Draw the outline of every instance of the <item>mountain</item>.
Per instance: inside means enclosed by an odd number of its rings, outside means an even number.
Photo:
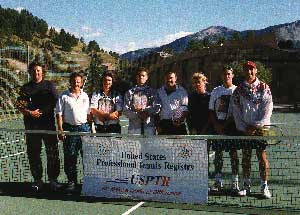
[[[157,51],[155,50],[159,48],[142,48],[144,49],[139,49],[135,51],[131,51],[123,54],[119,56],[123,59],[134,60],[142,56],[145,56],[151,52]]]
[[[205,38],[209,38],[210,41],[216,41],[218,37],[223,37],[226,39],[230,38],[234,32],[236,32],[237,31],[221,26],[212,26],[198,32],[178,39],[168,44],[160,46],[161,47],[147,48],[140,49],[133,51],[132,51],[125,53],[120,56],[123,59],[128,59],[129,61],[137,59],[137,58],[145,56],[153,52],[160,52],[166,49],[172,49],[173,52],[178,53],[183,52],[186,48],[190,40],[202,40]]]
[[[264,29],[256,31],[258,32],[256,33],[261,33],[274,32],[278,41],[283,40],[291,40],[295,43],[299,41],[300,43],[300,20],[290,23],[282,24],[268,27]]]
[[[168,44],[159,47],[149,48],[145,48],[125,53],[120,56],[122,59],[126,59],[130,61],[134,60],[140,57],[142,57],[154,52],[160,52],[167,49],[170,50],[170,49],[175,53],[179,53],[184,52],[188,45],[191,40],[196,40],[200,41],[206,39],[207,39],[211,42],[217,42],[220,37],[222,37],[226,40],[232,39],[235,34],[239,34],[243,38],[247,36],[251,32],[258,36],[268,33],[274,33],[277,41],[283,41],[290,40],[298,47],[300,43],[300,20],[294,22],[271,26],[263,29],[257,30],[252,30],[238,31],[222,26],[211,26],[205,29],[195,33],[178,39]]]

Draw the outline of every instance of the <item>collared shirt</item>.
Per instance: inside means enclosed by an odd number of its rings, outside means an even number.
[[[246,81],[240,84],[236,89],[233,94],[233,114],[235,121],[237,129],[241,131],[246,131],[248,126],[253,126],[259,128],[270,124],[270,119],[272,114],[273,106],[272,97],[271,92],[269,86],[265,83],[256,78],[255,82],[251,84],[247,83]]]
[[[122,109],[123,104],[123,100],[121,95],[114,91],[111,91],[108,96],[104,94],[103,90],[95,92],[92,95],[90,108],[96,108],[96,109],[104,111],[106,113],[111,113],[116,111],[121,112],[123,108]],[[120,119],[116,120],[109,120],[104,122],[99,120],[96,116],[93,116],[93,121],[94,119],[95,124],[103,125],[118,124]]]
[[[175,91],[171,92],[168,95],[165,88],[165,85],[158,90],[158,94],[162,105],[160,115],[160,119],[172,119],[178,110],[182,112],[188,111],[188,95],[186,91],[183,87],[177,85]]]
[[[65,90],[60,96],[58,101],[56,105],[56,114],[58,114],[62,115],[63,121],[65,123],[67,123],[71,125],[79,125],[83,124],[87,122],[87,116],[89,113],[89,98],[87,94],[81,90],[81,91],[78,97],[70,92],[70,90]]]
[[[229,118],[231,116],[232,112],[230,102],[231,97],[236,87],[235,85],[230,86],[232,87],[227,88],[222,85],[217,87],[212,90],[210,99],[209,104],[209,110],[211,110],[216,114],[216,118],[219,120],[225,120]]]
[[[145,130],[149,127],[155,127],[154,120],[154,115],[158,113],[160,109],[160,103],[157,92],[156,90],[148,86],[136,86],[129,90],[125,93],[124,102],[124,113],[129,119],[129,126],[128,128],[130,133],[130,130],[140,130],[142,122],[144,124],[144,128]],[[148,112],[149,116],[146,120],[142,121],[139,116],[135,110],[137,108],[143,109],[143,110]]]

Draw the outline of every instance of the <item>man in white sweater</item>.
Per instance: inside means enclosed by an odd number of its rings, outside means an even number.
[[[273,106],[271,91],[268,85],[257,78],[257,70],[256,65],[253,61],[248,61],[244,64],[243,71],[243,76],[245,77],[245,81],[240,84],[233,93],[233,113],[237,129],[240,131],[241,135],[250,136],[256,136],[261,135],[262,128],[270,124],[270,119],[272,114]],[[244,186],[240,193],[242,195],[246,195],[250,194],[250,173],[252,149],[256,148],[257,159],[258,157],[261,182],[261,189],[262,193],[265,198],[271,198],[271,194],[268,188],[267,182],[268,178],[269,168],[266,151],[266,141],[262,140],[243,140],[243,170]]]
[[[186,118],[188,111],[188,95],[185,89],[181,86],[177,84],[177,76],[175,72],[171,70],[164,74],[164,78],[165,84],[158,91],[159,98],[161,102],[161,106],[159,126],[159,130],[158,135],[186,135],[187,133],[185,123]]]

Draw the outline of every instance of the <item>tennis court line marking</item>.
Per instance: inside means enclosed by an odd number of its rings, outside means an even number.
[[[146,202],[141,202],[139,203],[121,215],[128,215],[135,210],[145,203]]]
[[[7,144],[20,142],[26,140],[24,139],[20,139],[18,140],[14,140],[6,142],[1,142],[0,145],[3,145]]]
[[[0,156],[0,160],[3,159],[4,159],[18,155],[26,153],[28,151],[22,151],[24,152],[15,153],[17,154],[12,154],[1,157]],[[59,145],[62,143],[58,142],[58,146]],[[43,149],[46,147],[44,146],[41,148]]]
[[[7,155],[0,158],[0,159],[4,159],[18,155],[26,153],[26,151],[22,151],[24,152],[15,153],[17,154]]]

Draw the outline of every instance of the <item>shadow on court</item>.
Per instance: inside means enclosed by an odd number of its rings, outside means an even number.
[[[63,190],[56,192],[51,191],[49,184],[45,184],[41,192],[37,193],[31,190],[31,183],[25,182],[0,182],[0,196],[18,197],[29,198],[29,199],[58,200],[67,202],[80,203],[98,203],[112,205],[108,207],[117,206],[132,206],[136,205],[139,201],[135,200],[121,199],[115,199],[101,198],[81,196],[80,193],[81,186],[78,186],[77,192],[73,193],[72,195],[68,194]],[[170,211],[179,212],[175,214],[180,214],[187,212],[190,214],[198,214],[202,211],[208,213],[212,212],[216,212],[234,214],[269,214],[299,214],[299,211],[290,211],[271,209],[262,208],[246,207],[230,206],[222,204],[210,203],[202,205],[200,204],[193,204],[171,203],[164,202],[147,201],[139,210],[144,210],[150,212],[144,214],[155,214],[155,210],[163,210],[167,215]],[[227,192],[226,189],[224,195],[228,195],[229,189]],[[25,200],[20,200],[20,204]],[[255,197],[255,195],[251,197]],[[47,207],[46,205],[43,207]]]
[[[51,190],[49,184],[44,184],[40,192],[36,192],[32,191],[31,187],[32,183],[24,182],[0,182],[0,196],[21,197],[52,200],[58,200],[67,201],[82,202],[93,203],[97,202],[115,204],[113,203],[119,204],[117,203],[123,204],[127,203],[131,205],[139,201],[123,199],[113,199],[96,197],[82,196],[80,192],[81,190],[81,185],[78,185],[75,192],[71,193],[67,193],[64,189],[66,183],[62,189],[55,192]]]

